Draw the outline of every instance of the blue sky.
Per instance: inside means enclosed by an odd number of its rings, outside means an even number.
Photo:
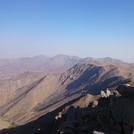
[[[134,7],[134,0],[0,0],[0,58],[8,57],[12,57],[33,56],[41,54],[51,56],[58,54],[76,55],[82,57],[111,57],[121,59],[130,62],[134,62]]]

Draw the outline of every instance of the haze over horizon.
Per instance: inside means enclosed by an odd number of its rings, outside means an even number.
[[[46,0],[45,1],[27,0],[20,1],[14,0],[0,0],[0,14],[1,18],[0,25],[0,58],[13,58],[34,56],[42,54],[48,56],[53,56],[58,54],[62,54],[83,57],[90,57],[97,58],[110,57],[122,60],[128,62],[134,62],[134,7],[133,9],[134,1],[132,0],[114,0],[110,1],[104,0],[95,0],[97,1],[89,0],[82,1],[80,0],[50,0],[52,1]]]

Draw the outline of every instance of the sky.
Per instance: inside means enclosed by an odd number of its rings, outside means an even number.
[[[86,57],[92,57],[97,58],[110,57],[120,59],[129,62],[134,62],[134,7],[134,0],[0,0],[0,58],[12,58],[41,55],[49,56],[53,56],[59,54],[64,54],[73,56]]]

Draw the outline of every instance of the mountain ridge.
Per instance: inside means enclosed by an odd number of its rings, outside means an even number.
[[[37,72],[38,76],[36,80],[36,74],[34,73],[27,73],[16,77],[16,79],[12,77],[9,81],[7,80],[3,81],[2,80],[3,84],[1,84],[1,90],[4,91],[4,87],[6,89],[10,89],[12,93],[13,94],[7,93],[7,99],[1,105],[1,113],[0,111],[1,116],[7,118],[7,119],[17,123],[18,124],[22,124],[32,120],[35,118],[32,116],[38,117],[49,111],[51,108],[51,110],[56,108],[67,102],[72,100],[84,94],[89,93],[95,95],[99,93],[101,89],[105,90],[109,88],[115,87],[121,84],[124,84],[134,80],[134,73],[133,69],[129,69],[125,70],[127,65],[127,68],[131,67],[127,64],[123,69],[122,65],[120,66],[115,64],[115,65],[108,63],[104,64],[100,61],[96,61],[94,64],[94,62],[88,63],[90,62],[80,63],[76,64],[76,65],[63,73],[53,74],[46,74],[38,73]],[[12,90],[11,85],[5,84],[3,83],[5,82],[10,83],[10,81],[14,81],[14,85]],[[27,80],[25,80],[25,75],[27,75],[28,80],[30,77],[30,81],[26,83]],[[20,83],[18,88],[17,84],[16,86],[15,86],[15,82]],[[26,119],[26,118],[29,114],[29,118]],[[5,92],[1,94],[2,97]],[[129,76],[130,71],[131,75]],[[21,81],[18,79],[22,79]],[[23,84],[24,81],[24,86]],[[21,110],[21,115],[20,113]]]
[[[7,77],[11,76],[12,77],[14,75],[18,75],[22,73],[30,71],[31,72],[41,72],[52,73],[63,72],[74,66],[74,65],[79,63],[82,62],[92,61],[101,62],[107,62],[115,64],[129,64],[133,65],[133,63],[127,63],[117,59],[109,58],[111,57],[101,58],[93,58],[89,57],[85,58],[81,58],[76,56],[71,56],[60,54],[53,57],[49,57],[41,55],[40,55],[33,57],[25,57],[13,59],[0,59],[0,76],[3,77],[7,76]]]
[[[93,58],[80,59],[77,57],[73,57],[71,60],[69,56],[62,55],[58,55],[57,57],[53,57],[47,64],[50,68],[51,72],[42,72],[38,71],[38,72],[27,71],[18,75],[12,76],[4,79],[0,79],[0,95],[1,99],[0,106],[0,117],[11,122],[16,125],[22,125],[37,119],[42,116],[73,100],[78,98],[86,94],[96,95],[100,93],[101,90],[105,91],[108,88],[114,88],[119,85],[124,84],[134,84],[134,65],[126,63],[116,60],[116,61],[109,59],[98,59],[94,60]],[[33,59],[35,60],[31,62],[37,61],[33,64],[37,64],[40,58],[46,60],[46,57],[40,56]],[[25,59],[21,59],[21,66],[23,69],[23,66]],[[58,72],[54,73],[53,68],[56,68],[56,63]],[[32,60],[28,58],[25,63],[32,64],[27,62]],[[64,68],[68,63],[70,65]],[[45,68],[42,62],[43,67]],[[57,59],[58,56],[58,61]]]

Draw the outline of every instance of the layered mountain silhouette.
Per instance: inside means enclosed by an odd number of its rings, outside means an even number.
[[[68,106],[75,101],[83,96],[87,94],[94,96],[98,95],[102,91],[100,90],[106,91],[105,90],[117,87],[119,85],[126,84],[130,83],[132,85],[134,81],[134,68],[133,64],[125,63],[119,60],[108,58],[100,59],[86,58],[84,59],[76,57],[71,57],[63,55],[58,55],[51,58],[47,58],[43,56],[39,56],[32,58],[23,58],[14,60],[9,62],[8,60],[4,62],[1,60],[0,71],[3,75],[0,79],[0,99],[1,97],[0,106],[0,115],[1,119],[9,122],[15,126],[23,125],[38,119],[38,118],[48,114],[49,112],[53,112],[55,109],[57,112],[59,107],[60,111],[62,106],[62,109],[65,103],[67,107]],[[42,122],[40,120],[44,120],[45,116],[44,118],[40,118],[39,123],[35,128]],[[89,102],[86,103],[89,104]]]
[[[80,62],[81,58],[73,56],[59,55],[58,55],[54,57],[46,57],[42,55],[34,57],[31,58],[27,57],[16,59],[0,59],[0,76],[2,77],[6,76],[10,77],[12,76],[21,74],[25,72],[39,72],[54,73],[63,72],[67,70],[72,67],[79,62]]]

